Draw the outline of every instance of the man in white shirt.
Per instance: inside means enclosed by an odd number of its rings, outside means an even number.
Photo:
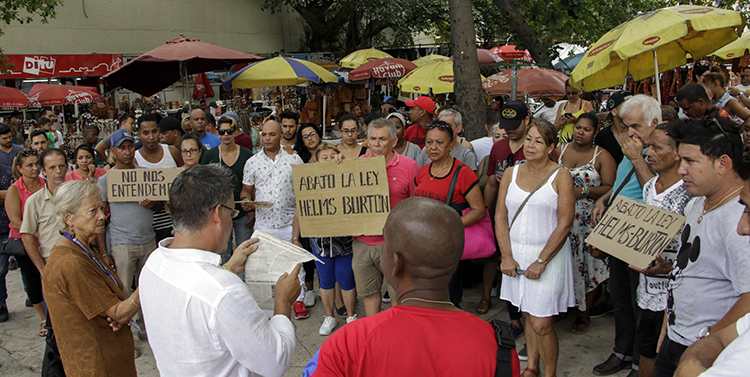
[[[741,377],[746,375],[750,362],[748,358],[750,354],[750,314],[746,314],[735,323],[705,337],[694,344],[686,350],[681,359],[675,374],[676,377]],[[740,202],[745,209],[740,219],[737,228],[737,234],[746,236],[750,235],[750,180],[745,180],[740,196]]]
[[[296,276],[301,265],[296,266],[292,273],[282,275],[276,283],[274,314],[271,318],[259,307],[245,284],[236,274],[243,271],[248,256],[257,249],[257,240],[248,240],[239,245],[228,262],[221,268],[220,261],[232,231],[232,218],[235,213],[231,170],[215,165],[198,165],[180,174],[175,180],[170,190],[169,204],[174,223],[175,237],[163,240],[149,257],[141,273],[139,282],[141,306],[149,336],[148,340],[155,357],[161,377],[204,376],[218,377],[251,376],[282,376],[289,366],[295,347],[295,330],[289,318],[292,304],[301,290]]]
[[[538,109],[534,114],[533,117],[545,120],[550,123],[554,124],[556,119],[559,107],[564,101],[557,101],[557,102],[549,97],[543,97],[539,99],[543,102],[543,106]]]

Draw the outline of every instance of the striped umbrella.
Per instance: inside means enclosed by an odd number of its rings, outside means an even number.
[[[391,55],[383,51],[373,48],[369,48],[355,51],[346,56],[339,61],[341,68],[354,69],[372,60],[383,58],[394,58]]]
[[[240,70],[234,73],[226,80],[224,84],[229,87],[237,89],[244,88],[254,88],[280,86],[290,86],[308,83],[314,83],[318,84],[327,83],[337,83],[337,76],[324,68],[314,63],[300,59],[281,57],[281,56],[251,64]]]

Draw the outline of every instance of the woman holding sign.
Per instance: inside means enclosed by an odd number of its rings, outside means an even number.
[[[610,190],[615,177],[616,163],[607,151],[593,144],[595,136],[599,128],[599,122],[596,113],[590,112],[581,115],[575,125],[572,142],[562,146],[558,162],[569,170],[574,182],[576,199],[575,217],[570,238],[573,256],[575,296],[577,309],[577,315],[573,325],[573,332],[584,332],[589,326],[591,321],[588,314],[587,309],[596,297],[597,288],[609,277],[608,267],[604,261],[591,255],[589,246],[584,241],[593,229],[592,213],[594,206],[594,201]]]
[[[562,167],[549,159],[557,142],[557,132],[551,124],[535,119],[531,124],[523,145],[526,162],[511,168],[503,174],[499,190],[495,218],[497,240],[501,250],[501,261],[500,268],[503,274],[500,296],[520,309],[524,316],[528,357],[528,366],[523,376],[538,376],[540,360],[544,365],[544,376],[552,377],[556,376],[558,352],[558,341],[553,325],[554,317],[575,304],[571,255],[568,239],[575,211],[575,196],[572,179],[567,168]]]
[[[415,180],[415,196],[428,197],[448,204],[456,210],[461,216],[462,223],[466,226],[472,225],[480,221],[486,213],[486,209],[481,190],[478,185],[478,178],[471,168],[451,156],[452,149],[456,141],[451,126],[443,121],[434,121],[427,129],[425,141],[425,150],[431,162],[421,168]],[[461,264],[451,280],[450,289],[450,299],[457,307],[460,303],[462,298]]]

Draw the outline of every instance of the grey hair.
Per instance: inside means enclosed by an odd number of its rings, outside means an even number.
[[[441,111],[438,115],[438,119],[443,121],[445,117],[453,117],[456,126],[463,126],[462,118],[462,114],[458,111],[453,109],[446,109]]]
[[[60,222],[64,225],[64,228],[69,229],[65,221],[66,216],[74,214],[81,206],[84,200],[93,196],[99,197],[100,192],[98,186],[89,180],[78,180],[65,182],[58,188],[53,197],[53,204],[55,205]]]
[[[168,206],[173,219],[175,232],[199,231],[208,221],[210,213],[218,206],[233,199],[233,175],[230,170],[217,164],[197,165],[182,172],[174,180],[170,189]]]
[[[383,118],[378,118],[373,120],[368,124],[367,133],[369,135],[371,130],[376,129],[388,128],[390,137],[394,139],[397,138],[397,131],[395,127],[387,120]]]
[[[662,112],[660,103],[653,97],[641,94],[630,97],[626,102],[625,100],[618,112],[622,118],[622,115],[638,109],[640,110],[645,124],[649,127],[654,127],[653,120],[657,120],[657,124],[662,121]]]

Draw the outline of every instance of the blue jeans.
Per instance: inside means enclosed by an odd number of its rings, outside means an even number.
[[[243,242],[251,238],[253,230],[249,227],[250,217],[246,213],[240,217],[233,220],[233,231],[228,242],[227,249],[222,259],[223,262],[228,261],[231,257],[235,248]]]

